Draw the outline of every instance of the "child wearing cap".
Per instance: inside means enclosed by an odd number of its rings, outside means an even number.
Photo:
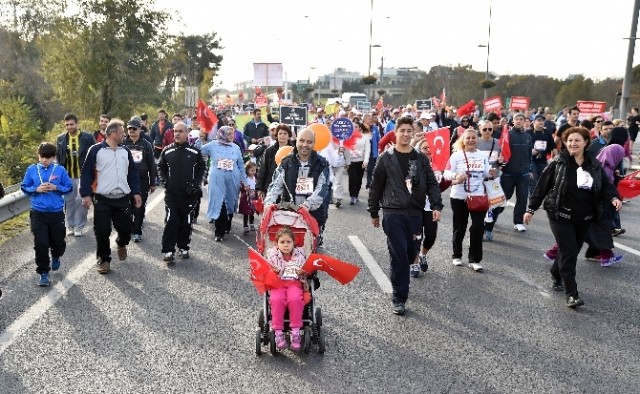
[[[54,163],[56,155],[56,144],[45,142],[39,146],[38,151],[39,160],[37,164],[32,164],[27,169],[21,185],[22,191],[30,197],[31,203],[30,219],[31,231],[34,236],[35,261],[37,266],[36,271],[39,275],[38,286],[46,286],[50,285],[49,270],[57,271],[60,266],[60,257],[64,254],[66,247],[65,234],[64,195],[72,190],[73,184],[67,172],[64,167]],[[51,259],[48,255],[51,251]]]

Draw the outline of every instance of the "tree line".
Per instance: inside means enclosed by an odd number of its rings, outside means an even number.
[[[80,126],[97,127],[98,116],[103,113],[128,119],[133,112],[154,111],[161,107],[176,110],[184,107],[184,86],[197,86],[201,97],[207,97],[211,82],[222,61],[220,40],[215,32],[202,35],[173,35],[167,33],[171,15],[154,7],[154,1],[124,0],[81,0],[77,2],[77,12],[70,13],[65,0],[8,0],[0,4],[0,123],[0,178],[5,184],[19,182],[27,165],[34,161],[37,145],[43,140],[52,138],[51,134],[61,131],[60,122],[65,112],[74,112],[82,119],[91,119]]]

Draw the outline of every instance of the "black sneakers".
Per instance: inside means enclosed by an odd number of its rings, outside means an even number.
[[[571,308],[576,308],[576,307],[584,305],[584,301],[581,299],[580,299],[578,295],[573,295],[575,296],[567,296],[566,305]]]
[[[393,313],[397,315],[404,315],[406,312],[405,303],[401,302],[393,302]]]

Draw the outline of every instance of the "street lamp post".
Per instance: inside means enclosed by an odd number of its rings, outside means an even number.
[[[629,44],[626,64],[625,75],[623,80],[622,93],[619,110],[619,117],[625,119],[627,112],[627,108],[629,104],[630,92],[630,88],[632,81],[632,65],[634,56],[635,42],[638,38],[636,36],[638,19],[638,15],[640,11],[640,0],[635,0],[632,18],[631,33],[627,39],[629,39]]]
[[[490,41],[491,25],[492,5],[490,1],[489,10],[488,35],[487,41],[486,45],[481,44],[477,46],[481,48],[486,48],[486,66],[484,79],[487,81],[489,80],[489,68],[490,46]],[[488,92],[486,86],[483,89],[483,95],[485,101],[488,97]]]

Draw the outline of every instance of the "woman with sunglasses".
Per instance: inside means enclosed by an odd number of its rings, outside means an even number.
[[[484,269],[480,264],[483,257],[482,245],[483,229],[483,220],[487,211],[475,212],[470,212],[466,202],[467,196],[480,196],[485,194],[483,180],[496,177],[497,170],[491,167],[485,153],[477,150],[478,136],[474,129],[467,129],[457,141],[444,174],[444,179],[452,181],[450,200],[453,214],[452,218],[453,224],[453,243],[452,265],[457,266],[463,266],[462,257],[463,242],[470,216],[472,223],[470,229],[470,245],[468,255],[468,267],[480,273]]]
[[[589,119],[592,124],[593,124],[593,128],[591,130],[590,137],[592,140],[599,137],[600,133],[601,133],[602,125],[604,121],[604,117],[598,115]]]
[[[492,137],[493,131],[493,123],[487,120],[480,124],[480,137],[477,143],[477,150],[486,154],[491,168],[496,169],[496,177],[499,176],[499,168],[503,161],[501,147],[498,139]],[[492,215],[492,211],[488,210],[484,220],[486,224],[493,222]],[[493,241],[493,236],[492,231],[488,231],[484,230],[484,236],[487,241]]]

